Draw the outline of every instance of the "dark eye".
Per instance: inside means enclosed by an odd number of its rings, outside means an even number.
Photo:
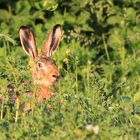
[[[37,64],[39,68],[42,68],[43,66],[44,65],[40,62],[37,63]]]

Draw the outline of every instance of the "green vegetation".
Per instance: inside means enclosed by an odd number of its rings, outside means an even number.
[[[27,140],[35,139],[40,140],[78,140],[93,140],[97,139],[102,140],[136,140],[140,139],[140,7],[140,0],[50,0],[1,0],[0,3],[0,94],[1,98],[0,109],[0,139],[5,140],[9,139],[20,140],[26,139]],[[23,51],[19,39],[18,30],[21,25],[29,26],[34,33],[36,39],[37,45],[41,48],[44,39],[49,31],[55,24],[61,24],[63,29],[63,37],[59,47],[55,53],[54,58],[61,72],[62,76],[55,88],[55,95],[46,103],[38,104],[32,99],[26,99],[27,91],[34,90],[33,84],[26,84],[22,81],[27,80],[31,81],[31,74],[27,56]],[[22,111],[21,106],[26,102],[34,102],[35,108],[30,111]],[[18,99],[15,104],[11,99],[12,93],[17,93]],[[51,107],[46,108],[46,104]]]

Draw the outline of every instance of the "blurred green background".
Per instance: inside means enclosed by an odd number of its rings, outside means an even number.
[[[140,139],[140,0],[0,0],[0,93],[1,97],[0,112],[0,134],[2,140],[13,139],[33,139],[44,140],[48,139],[65,140],[69,139],[90,140],[100,139],[115,140],[136,140]],[[61,72],[62,77],[56,86],[55,96],[46,102],[51,106],[50,110],[46,109],[45,101],[41,104],[35,103],[35,109],[28,112],[21,111],[20,106],[26,102],[36,102],[25,97],[26,92],[35,88],[32,84],[24,85],[23,80],[31,80],[31,74],[28,62],[28,58],[22,49],[19,39],[18,33],[20,26],[24,25],[29,27],[34,33],[38,47],[41,48],[43,42],[50,30],[56,24],[61,24],[63,33],[61,42],[53,58],[56,62]],[[19,102],[15,103],[11,102],[11,97],[14,92],[19,96]],[[7,88],[10,83],[11,89]]]

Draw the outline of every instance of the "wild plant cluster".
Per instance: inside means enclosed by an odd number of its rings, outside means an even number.
[[[12,139],[19,140],[29,140],[33,139],[44,140],[49,140],[53,139],[60,140],[93,140],[97,139],[102,140],[136,140],[140,139],[140,7],[140,0],[51,0],[1,0],[0,3],[0,140]],[[56,62],[61,73],[61,78],[53,89],[54,95],[51,99],[40,104],[33,98],[27,98],[28,91],[35,91],[37,87],[33,84],[30,69],[31,65],[27,56],[24,52],[21,46],[18,33],[20,26],[25,25],[29,27],[33,32],[36,39],[37,45],[41,48],[43,41],[50,30],[56,24],[61,24],[63,33],[60,45],[53,58]],[[23,110],[25,103],[31,103],[34,107],[30,110]],[[16,101],[12,99],[17,98]]]

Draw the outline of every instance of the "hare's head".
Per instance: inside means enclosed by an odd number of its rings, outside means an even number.
[[[61,26],[59,25],[55,25],[49,34],[44,43],[41,51],[41,55],[39,57],[38,55],[38,51],[37,49],[35,40],[33,35],[31,31],[27,27],[23,26],[21,27],[19,31],[20,39],[22,46],[25,52],[29,55],[30,59],[34,63],[32,71],[33,79],[35,83],[46,86],[52,85],[59,79],[60,75],[60,74],[57,67],[55,63],[51,58],[52,55],[58,46],[61,38]]]

